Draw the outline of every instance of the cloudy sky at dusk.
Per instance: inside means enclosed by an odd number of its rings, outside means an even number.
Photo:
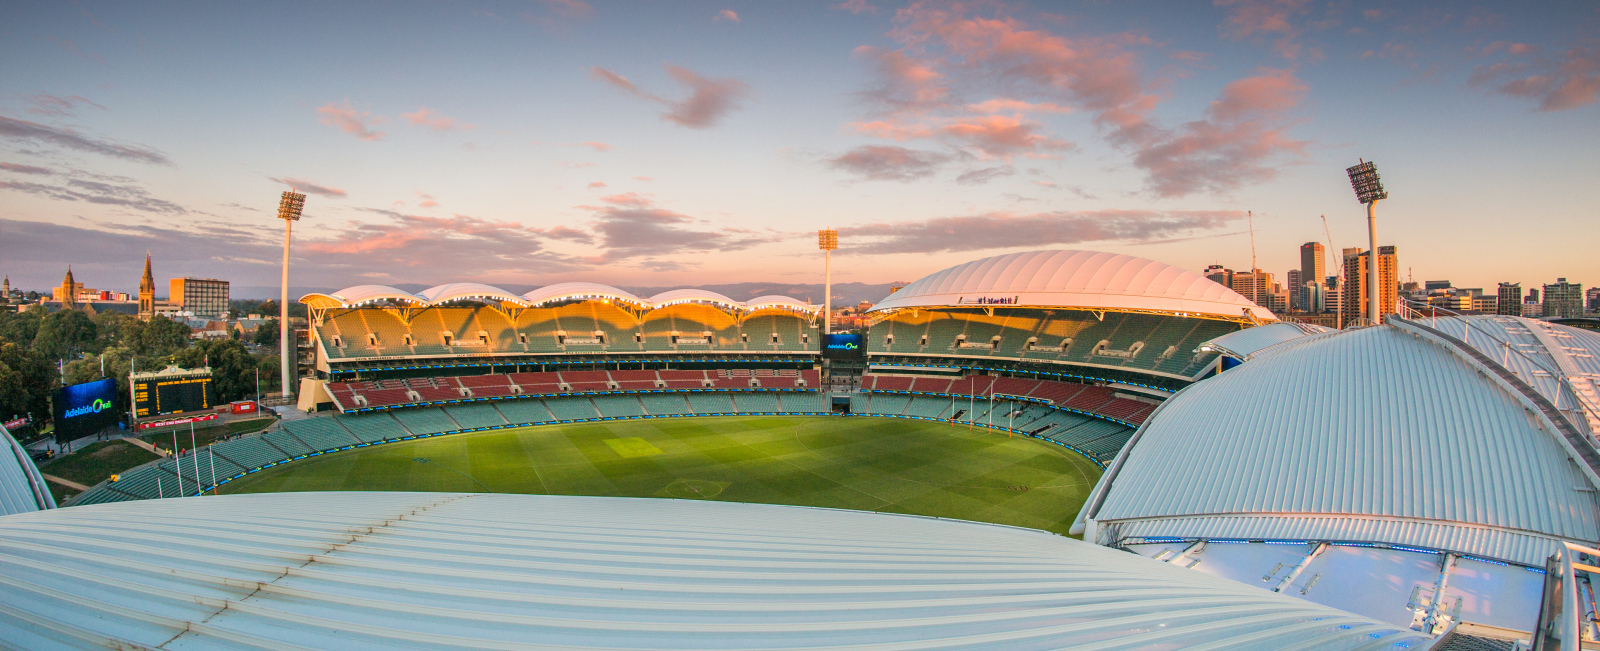
[[[1247,269],[1251,257],[1246,211],[1253,211],[1260,266],[1279,275],[1298,265],[1298,244],[1326,240],[1319,215],[1326,215],[1335,248],[1365,245],[1365,216],[1343,174],[1361,158],[1376,161],[1393,198],[1379,204],[1380,243],[1400,246],[1403,270],[1465,286],[1553,282],[1557,276],[1600,285],[1600,6],[1592,2],[1507,4],[1218,0],[1214,3],[815,2],[602,2],[530,0],[399,4],[5,2],[0,12],[0,272],[30,289],[57,284],[67,264],[91,287],[133,290],[145,249],[154,251],[158,276],[219,276],[240,285],[276,284],[282,225],[273,216],[279,191],[295,186],[311,196],[296,231],[295,286],[481,281],[524,285],[576,280],[642,285],[820,281],[815,229],[841,229],[836,281],[905,281],[978,256],[1041,248],[1079,248],[1137,254],[1196,270],[1214,262]]]

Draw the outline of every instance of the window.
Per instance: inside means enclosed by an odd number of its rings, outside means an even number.
[[[407,346],[415,346],[414,341],[412,335],[408,333],[404,337],[404,344]]]

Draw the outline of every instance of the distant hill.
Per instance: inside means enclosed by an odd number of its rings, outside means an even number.
[[[816,283],[746,282],[742,283],[709,285],[680,285],[655,287],[623,286],[619,288],[644,298],[673,289],[695,288],[717,292],[735,300],[744,301],[764,295],[785,295],[804,301],[821,303],[824,285]],[[852,306],[862,301],[877,303],[888,295],[891,284],[869,284],[852,282],[833,284],[835,306]],[[267,286],[233,286],[230,298],[242,300],[277,299],[279,288]],[[329,293],[339,289],[328,287],[291,287],[291,300],[313,292]],[[497,286],[511,293],[520,294],[536,289],[538,285],[522,285],[505,284]],[[427,289],[429,285],[407,283],[394,285],[398,289],[414,293]]]

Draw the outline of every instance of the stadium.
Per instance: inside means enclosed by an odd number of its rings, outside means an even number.
[[[414,293],[372,285],[306,296],[316,377],[301,381],[303,416],[186,457],[164,458],[95,486],[56,509],[26,456],[1,465],[0,638],[23,648],[154,647],[178,640],[187,648],[1034,648],[1575,649],[1594,606],[1585,557],[1600,536],[1596,335],[1519,317],[1390,318],[1382,325],[1336,331],[1286,321],[1198,274],[1140,257],[1083,251],[1037,251],[982,258],[927,275],[872,306],[860,361],[825,357],[819,307],[782,295],[743,301],[696,289],[641,297],[598,283],[563,283],[516,295],[485,284],[449,284]]]

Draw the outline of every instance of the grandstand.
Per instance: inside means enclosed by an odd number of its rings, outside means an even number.
[[[1215,365],[1216,353],[1200,350],[1200,343],[1276,318],[1233,291],[1194,273],[1138,257],[1080,251],[1038,251],[984,258],[934,273],[907,286],[871,308],[874,319],[867,337],[868,362],[879,365],[926,366],[1045,373],[1147,385],[1174,390],[1186,385]]]
[[[613,287],[584,283],[568,283],[541,288],[518,296],[490,286],[475,284],[441,285],[416,294],[384,286],[358,286],[327,294],[310,294],[301,299],[310,311],[314,365],[320,378],[335,380],[378,380],[416,377],[418,369],[451,369],[520,372],[526,370],[548,371],[577,365],[576,370],[665,369],[673,363],[721,364],[731,360],[792,370],[814,366],[819,354],[817,307],[787,297],[767,296],[744,302],[703,290],[674,290],[645,300]],[[379,393],[377,401],[386,404],[444,399],[447,390],[466,386],[363,386]]]

